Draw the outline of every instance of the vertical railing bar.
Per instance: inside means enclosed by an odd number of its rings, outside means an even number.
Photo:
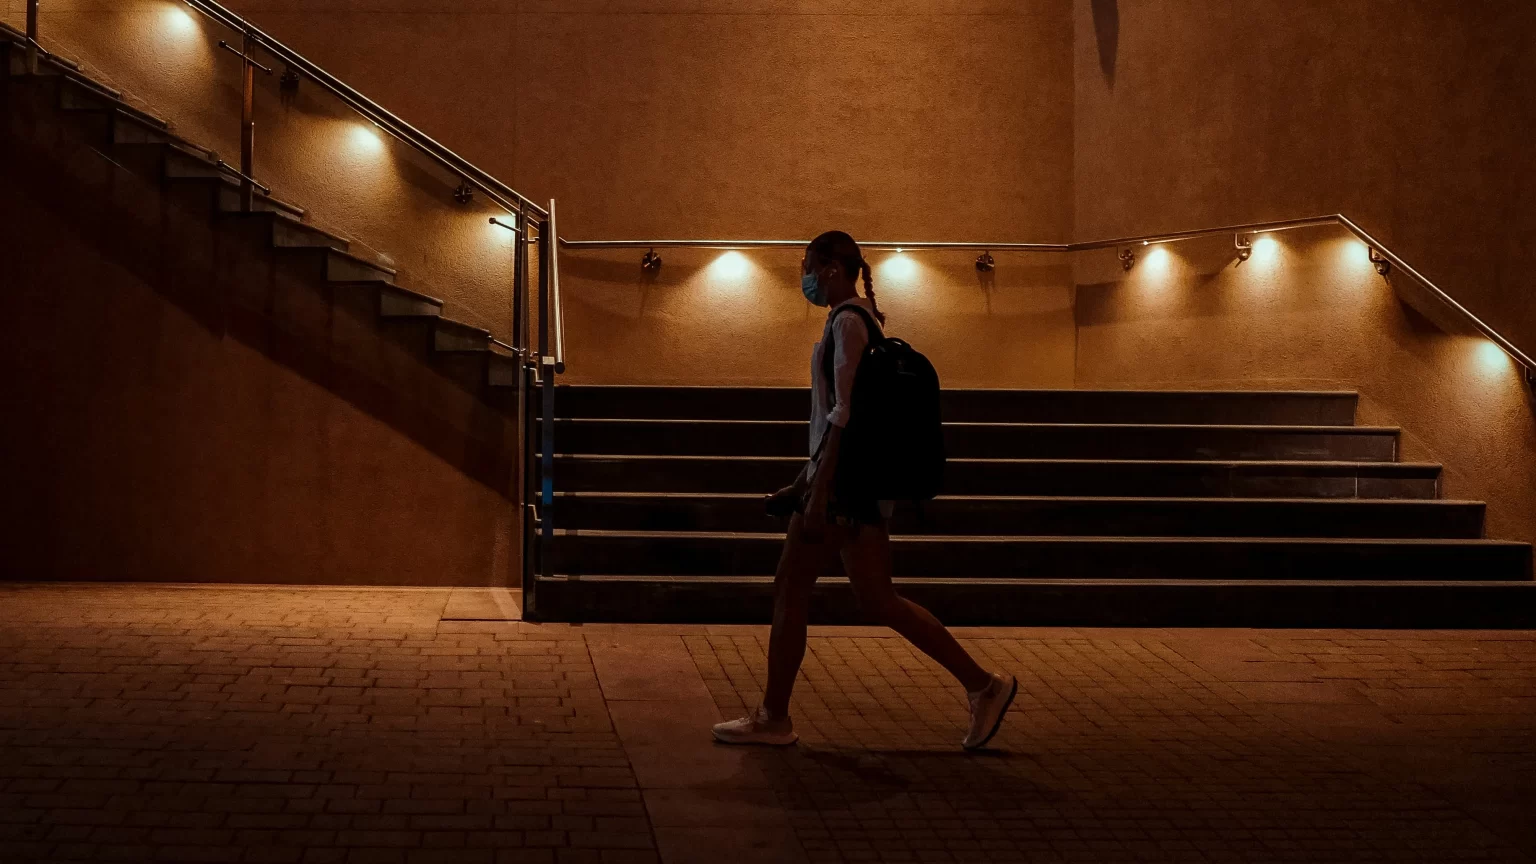
[[[539,240],[538,249],[539,261],[538,332],[538,354],[540,358],[549,354],[549,294],[550,284],[551,224],[547,217],[539,221]]]
[[[523,591],[523,611],[525,619],[536,620],[538,609],[536,582],[536,557],[538,553],[534,540],[538,514],[535,504],[533,432],[536,420],[535,400],[530,397],[534,381],[535,367],[530,363],[524,363],[520,370],[521,390],[524,395],[522,408],[523,434],[522,448],[523,478],[521,526]]]
[[[514,233],[515,250],[513,264],[512,331],[510,339],[514,349],[521,359],[526,348],[523,319],[526,314],[526,274],[523,267],[523,261],[527,253],[527,227],[526,215],[521,204],[518,204],[515,212],[517,229]]]
[[[254,109],[255,87],[255,66],[251,59],[256,49],[254,34],[248,30],[244,34],[242,46],[242,100],[240,145],[241,149],[241,210],[247,213],[253,211],[255,191],[252,179],[255,175],[254,164],[255,130]]]
[[[34,75],[38,73],[39,47],[39,0],[27,0],[25,30],[25,34],[27,42],[26,61],[28,73]]]

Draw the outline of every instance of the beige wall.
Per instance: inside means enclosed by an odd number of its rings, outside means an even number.
[[[1340,212],[1355,219],[1522,348],[1536,353],[1536,305],[1530,293],[1536,258],[1536,181],[1531,154],[1536,135],[1536,100],[1529,96],[1536,77],[1536,4],[1518,0],[1086,0],[1076,3],[1076,232],[1080,240]]]
[[[1536,247],[1536,176],[1529,150],[1536,137],[1536,103],[1528,93],[1536,68],[1529,37],[1536,32],[1536,3],[1432,0],[1098,0],[1076,3],[1075,222],[1078,240],[1341,212],[1355,219],[1527,352],[1536,351],[1536,304],[1529,295]],[[1107,252],[1080,266],[1078,387],[1343,387],[1362,392],[1361,422],[1404,426],[1404,457],[1446,463],[1446,495],[1488,500],[1490,536],[1536,539],[1536,455],[1531,398],[1512,363],[1483,340],[1443,332],[1403,305],[1421,297],[1412,284],[1394,275],[1395,295],[1336,231],[1278,234],[1280,255],[1267,267],[1234,267],[1230,238],[1169,246],[1174,278],[1142,262],[1127,279]]]
[[[537,200],[558,198],[564,237],[807,237],[836,226],[868,239],[1066,238],[1071,231],[1072,21],[1069,0],[792,4],[762,1],[457,2],[414,0],[375,3],[249,0],[229,5],[411,122]],[[376,150],[346,111],[308,86],[289,104],[265,78],[259,96],[258,175],[279,193],[312,209],[315,221],[362,240],[403,271],[405,284],[448,299],[450,313],[504,334],[508,329],[508,250],[479,207],[466,214],[447,201],[454,180],[395,145]],[[759,256],[745,282],[716,279],[708,257],[675,253],[652,291],[639,285],[638,253],[567,262],[572,380],[801,382],[813,330],[795,289],[794,253]],[[931,351],[948,381],[1007,384],[1070,387],[1070,288],[1060,264],[1008,261],[984,292],[967,260],[931,260],[882,295],[897,331]],[[230,35],[171,1],[133,0],[69,4],[48,3],[44,33],[171,119],[191,137],[235,154],[236,60],[211,45]],[[740,345],[722,353],[704,320],[714,314],[755,316]],[[1009,349],[1002,363],[981,362],[967,353],[976,329]]]

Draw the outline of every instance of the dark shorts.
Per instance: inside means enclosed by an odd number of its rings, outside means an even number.
[[[887,521],[879,503],[876,499],[864,499],[844,502],[834,498],[828,505],[828,523],[847,526],[868,525],[880,525]],[[796,512],[804,515],[808,498],[802,498],[796,507]]]

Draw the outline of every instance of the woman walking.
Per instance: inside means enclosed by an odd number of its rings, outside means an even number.
[[[890,627],[950,672],[969,693],[970,723],[963,747],[979,749],[994,737],[1017,690],[1016,678],[984,671],[931,612],[897,594],[892,583],[892,557],[888,525],[892,501],[836,500],[834,478],[850,416],[854,377],[876,322],[885,323],[875,301],[870,267],[851,235],[835,230],[821,235],[807,247],[802,267],[802,292],[813,305],[831,308],[822,338],[812,355],[811,460],[792,484],[769,499],[794,507],[775,580],[775,606],[769,647],[767,684],[761,705],[745,717],[713,726],[714,738],[728,744],[788,745],[798,740],[789,713],[790,695],[806,649],[808,610],[812,588],[819,574],[840,564],[865,612]],[[831,340],[833,380],[826,380],[823,352]],[[866,313],[837,314],[851,304]],[[856,284],[862,276],[866,296],[858,296]]]

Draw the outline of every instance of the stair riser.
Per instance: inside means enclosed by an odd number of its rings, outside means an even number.
[[[947,451],[952,458],[1237,460],[1394,461],[1396,453],[1396,433],[1372,431],[1321,431],[1219,427],[1158,427],[949,425],[945,426]],[[613,421],[556,421],[556,446],[564,454],[619,454],[792,456],[808,455],[808,425],[793,423],[672,423]]]
[[[1532,578],[1529,546],[1464,546],[1287,542],[1266,544],[1236,541],[1174,542],[1151,540],[1108,541],[1091,539],[1053,541],[1018,539],[988,542],[949,540],[898,540],[894,543],[894,572],[897,577],[1083,579],[1267,579],[1496,580]],[[578,535],[557,537],[553,552],[554,573],[573,575],[769,575],[775,572],[783,541],[777,537],[695,538]]]
[[[1357,399],[1353,394],[1243,393],[1181,393],[1086,391],[1007,391],[947,390],[942,394],[944,417],[953,422],[1106,423],[1353,426]],[[809,390],[792,388],[566,387],[557,388],[557,417],[612,418],[770,420],[802,420],[810,414]]]
[[[1158,497],[1338,498],[1432,499],[1438,497],[1438,471],[1433,468],[1387,464],[1309,466],[1278,463],[1235,466],[1223,464],[970,462],[952,459],[946,467],[944,490],[947,495]],[[557,459],[554,478],[558,489],[570,491],[768,493],[791,483],[803,464],[800,460],[720,459],[716,460],[584,459]]]
[[[1518,584],[1462,586],[1396,584],[1387,586],[1231,585],[1218,583],[1187,585],[1134,584],[1098,585],[966,585],[905,583],[896,586],[902,595],[922,604],[949,626],[1204,627],[1317,628],[1536,628],[1536,589]],[[605,622],[641,622],[769,624],[772,614],[772,586],[766,582],[748,585],[675,582],[606,584],[552,581],[538,584],[535,614],[542,620]],[[845,625],[876,623],[860,609],[849,584],[825,579],[815,587],[811,608],[811,623]]]
[[[1323,537],[1476,539],[1482,537],[1483,509],[1482,505],[1262,502],[1006,501],[940,499],[925,503],[921,515],[910,505],[898,505],[890,527],[894,534],[1088,536]],[[606,530],[774,533],[784,530],[784,522],[765,513],[761,499],[613,498],[565,497],[556,500],[555,517],[557,527]]]

